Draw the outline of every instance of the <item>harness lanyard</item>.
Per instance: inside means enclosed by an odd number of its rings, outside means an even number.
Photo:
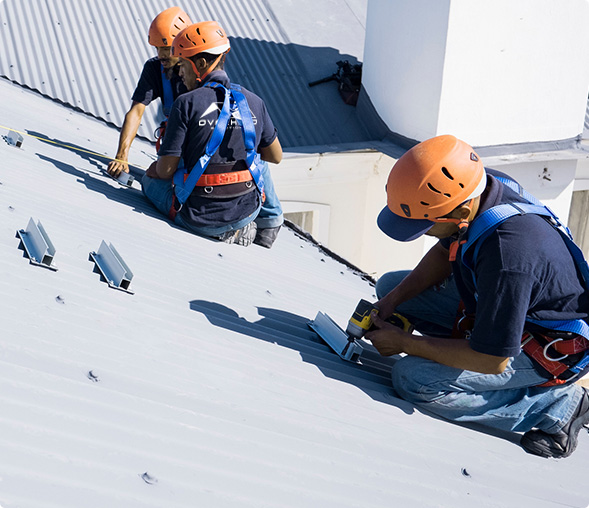
[[[174,101],[173,92],[171,81],[167,76],[166,71],[161,63],[161,74],[163,90],[163,96],[162,98],[163,112],[167,119]]]
[[[579,247],[574,243],[571,233],[560,221],[550,209],[530,194],[523,190],[516,182],[500,177],[495,177],[501,182],[517,192],[529,202],[525,203],[513,203],[497,205],[483,212],[470,226],[468,230],[468,238],[462,249],[461,256],[462,263],[470,270],[476,289],[476,282],[474,270],[474,264],[480,248],[485,239],[493,232],[500,223],[513,216],[529,213],[535,214],[549,219],[549,223],[557,230],[563,239],[582,277],[585,289],[589,291],[589,267]],[[583,319],[569,320],[537,320],[527,317],[525,321],[553,330],[573,333],[589,339],[589,325]],[[589,365],[589,350],[578,364],[569,369],[578,372]],[[467,254],[474,244],[474,249],[472,255]]]
[[[186,168],[180,168],[174,173],[173,180],[175,187],[175,194],[179,203],[183,205],[193,191],[196,184],[206,169],[212,156],[216,153],[224,137],[232,111],[231,103],[233,99],[241,117],[241,123],[247,157],[246,162],[256,185],[261,194],[263,190],[263,180],[260,168],[261,159],[255,148],[255,129],[251,113],[245,97],[238,87],[233,84],[231,91],[218,83],[209,83],[202,85],[214,88],[222,88],[225,92],[224,102],[215,127],[205,149],[205,153],[194,166],[185,181]]]

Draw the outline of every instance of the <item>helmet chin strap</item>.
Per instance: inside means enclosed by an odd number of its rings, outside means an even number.
[[[196,76],[196,80],[198,83],[202,83],[202,80],[212,72],[224,56],[226,52],[219,55],[212,64],[208,66],[205,72],[201,75],[197,69],[195,63],[190,59],[191,64]]]
[[[461,240],[467,231],[470,223],[468,219],[472,210],[474,199],[471,199],[466,203],[461,206],[466,206],[469,210],[469,215],[465,218],[455,218],[445,217],[433,220],[436,222],[448,222],[456,224],[458,228],[458,232],[457,239],[450,245],[449,250],[449,261],[455,261],[456,259],[458,249],[460,245],[466,243],[466,240]]]

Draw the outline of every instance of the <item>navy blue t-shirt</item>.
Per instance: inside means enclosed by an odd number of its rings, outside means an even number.
[[[135,90],[132,96],[133,101],[148,105],[153,101],[159,98],[163,99],[164,92],[163,92],[161,64],[157,57],[153,57],[145,62],[143,69]],[[178,74],[178,67],[174,66],[170,80],[172,86],[173,98],[175,99],[180,95],[188,91]]]
[[[513,216],[503,222],[488,238],[484,239],[476,259],[475,271],[476,289],[469,269],[460,262],[461,247],[458,251],[457,260],[452,265],[457,286],[468,313],[475,314],[475,322],[470,341],[471,348],[477,352],[504,357],[511,357],[519,355],[526,316],[540,320],[553,320],[584,319],[589,315],[589,294],[585,289],[573,259],[560,234],[542,217],[532,214]],[[478,214],[497,204],[526,201],[514,191],[497,180],[493,175],[511,178],[495,170],[487,169],[487,186],[482,196]],[[441,242],[447,248],[451,239],[446,239]]]
[[[182,157],[186,168],[190,171],[205,152],[206,145],[213,131],[223,104],[224,93],[222,89],[202,86],[181,96],[175,101],[171,111],[165,136],[158,155]],[[198,227],[220,226],[238,221],[252,214],[259,205],[259,192],[252,191],[244,195],[232,198],[210,198],[197,195],[193,192],[180,212],[185,220]],[[251,111],[256,133],[255,148],[268,147],[276,138],[277,132],[262,99],[242,87],[241,90],[246,98]],[[233,117],[228,124],[225,136],[218,150],[211,159],[210,164],[229,163],[245,160],[246,154],[241,125]],[[209,74],[205,80],[219,83],[228,88],[231,84],[226,72],[218,70]]]

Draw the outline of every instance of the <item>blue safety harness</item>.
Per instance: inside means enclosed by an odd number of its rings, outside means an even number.
[[[251,111],[240,86],[232,83],[229,89],[216,82],[207,82],[203,86],[225,90],[223,105],[212,134],[206,146],[204,155],[198,161],[187,175],[187,168],[178,168],[173,177],[176,198],[181,207],[191,194],[198,181],[205,171],[212,157],[217,151],[225,135],[226,130],[233,113],[238,112],[246,151],[246,164],[251,174],[258,191],[262,194],[264,185],[262,174],[262,161],[256,150],[256,133]]]
[[[580,249],[574,242],[569,230],[550,209],[526,191],[515,181],[500,177],[494,177],[499,181],[516,192],[528,202],[526,203],[508,203],[495,206],[481,213],[471,224],[468,228],[466,242],[462,245],[461,256],[461,261],[470,271],[476,289],[476,279],[474,269],[478,252],[485,239],[490,236],[501,223],[514,215],[535,214],[541,216],[559,232],[565,243],[582,277],[584,286],[589,292],[589,267]],[[567,320],[537,320],[526,316],[526,321],[545,329],[561,332],[569,332],[589,339],[589,325],[583,319]],[[589,367],[589,350],[587,350],[579,361],[568,369],[577,375]]]
[[[169,116],[174,99],[172,86],[171,81],[168,77],[163,65],[161,65],[161,73],[163,90],[162,105],[164,114],[167,120]]]

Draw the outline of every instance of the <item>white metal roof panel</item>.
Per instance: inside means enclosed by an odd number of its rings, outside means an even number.
[[[305,324],[321,310],[343,325],[359,298],[373,299],[373,288],[356,274],[288,230],[282,231],[273,249],[220,244],[187,233],[159,217],[136,189],[125,189],[99,172],[105,161],[97,154],[106,153],[118,135],[115,129],[0,80],[2,128],[8,126],[26,134],[20,150],[0,140],[0,304],[2,320],[0,355],[0,504],[3,508],[156,507],[382,507],[386,506],[443,507],[586,507],[589,500],[584,479],[589,463],[589,438],[582,434],[576,454],[561,462],[526,455],[516,443],[516,435],[495,435],[434,419],[391,395],[390,378],[378,367],[360,367],[341,361]],[[113,244],[133,271],[133,295],[109,288],[92,269],[88,256],[104,240]],[[56,272],[31,265],[17,247],[16,231],[25,227],[30,217],[41,221],[56,248]],[[138,140],[132,158],[149,165],[151,146]]]
[[[357,121],[355,108],[342,103],[334,83],[308,88],[308,82],[330,75],[336,71],[338,60],[356,61],[362,59],[366,0],[332,0],[293,2],[275,0],[192,0],[181,5],[195,21],[216,18],[226,29],[232,44],[226,67],[231,79],[259,94],[265,101],[278,129],[282,144],[286,147],[333,144],[367,140],[369,136]],[[121,126],[144,62],[156,54],[147,41],[147,30],[154,16],[171,5],[163,0],[97,0],[89,2],[76,0],[5,0],[0,3],[0,75],[117,126]],[[151,141],[161,118],[158,101],[148,108],[138,134]],[[116,151],[116,143],[108,149],[110,154]],[[330,47],[328,41],[336,41],[338,47]],[[341,47],[352,54],[340,53]]]

